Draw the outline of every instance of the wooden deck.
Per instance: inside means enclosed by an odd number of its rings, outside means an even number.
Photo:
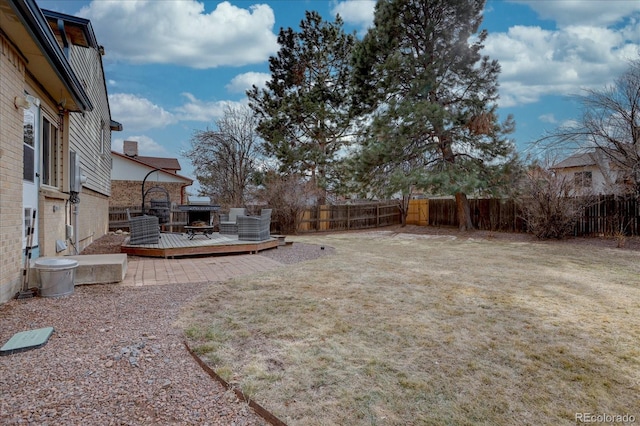
[[[257,253],[260,251],[277,247],[279,243],[277,238],[273,238],[263,241],[240,241],[236,235],[222,235],[215,233],[209,235],[210,238],[202,234],[198,234],[190,241],[186,233],[161,233],[161,237],[158,244],[144,244],[130,245],[128,239],[121,247],[121,252],[130,255],[137,256],[171,258],[177,257],[211,255],[218,255],[238,253]]]

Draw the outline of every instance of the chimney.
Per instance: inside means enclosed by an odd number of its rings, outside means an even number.
[[[123,151],[126,156],[133,157],[137,157],[138,155],[138,142],[136,141],[126,141],[125,139],[123,146]]]

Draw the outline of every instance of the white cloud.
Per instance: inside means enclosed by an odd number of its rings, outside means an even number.
[[[514,3],[526,4],[538,14],[540,18],[555,21],[560,27],[578,25],[583,25],[606,26],[620,23],[634,15],[636,19],[640,17],[640,2],[633,0],[618,0],[596,1],[573,0],[551,1],[529,0],[513,0]]]
[[[113,119],[122,123],[125,131],[135,131],[146,130],[154,128],[162,128],[168,125],[173,124],[177,121],[173,114],[154,104],[146,98],[142,98],[132,94],[118,93],[109,95],[109,102],[111,113]]]
[[[139,155],[144,156],[162,157],[171,155],[163,146],[156,142],[150,137],[144,135],[126,137],[127,141],[138,141],[138,151]],[[112,150],[123,154],[123,143],[125,139],[119,138],[112,140]]]
[[[160,128],[175,124],[181,121],[194,121],[210,123],[223,116],[226,107],[236,105],[246,105],[246,100],[239,102],[226,100],[218,101],[210,101],[200,100],[190,93],[182,93],[182,96],[186,99],[184,103],[178,107],[168,111],[146,99],[132,94],[119,93],[108,96],[113,119],[122,123],[124,131],[141,131]]]
[[[339,14],[345,22],[360,27],[364,30],[372,26],[376,1],[374,0],[346,0],[335,2],[331,12],[334,15]]]
[[[271,79],[271,74],[267,73],[251,72],[240,74],[233,78],[230,83],[225,86],[228,91],[232,93],[244,93],[254,85],[260,88],[266,87],[266,82]]]
[[[525,26],[513,26],[505,33],[495,33],[490,35],[485,44],[484,53],[499,61],[502,67],[500,78],[500,107],[506,107],[535,102],[545,95],[561,95],[576,94],[585,88],[600,88],[611,82],[627,68],[629,59],[637,58],[640,51],[640,38],[630,39],[619,30],[609,28],[590,26],[568,26],[558,30],[546,30],[539,27]]]
[[[193,0],[171,1],[139,0],[121,1],[95,0],[80,10],[79,15],[90,20],[99,40],[104,41],[108,59],[129,61],[133,63],[151,63],[174,64],[202,69],[223,66],[240,66],[263,62],[278,50],[277,37],[272,31],[275,21],[273,10],[266,4],[252,6],[248,9],[239,8],[226,1],[219,3],[213,11],[206,13],[202,2]]]
[[[548,114],[544,114],[539,116],[538,118],[541,122],[554,124],[558,122],[557,121],[554,115],[555,114],[550,113]]]
[[[186,103],[176,109],[176,115],[180,120],[189,121],[214,122],[218,118],[223,116],[226,106],[239,105],[243,103],[231,101],[203,101],[196,98],[193,94],[187,93],[181,94],[188,99]]]

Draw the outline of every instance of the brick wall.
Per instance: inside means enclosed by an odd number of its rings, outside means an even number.
[[[67,202],[69,196],[63,193],[50,191],[41,191],[39,204],[44,213],[39,216],[40,233],[39,237],[40,255],[48,257],[70,255],[76,254],[76,249],[73,245],[76,240],[75,233],[71,239],[66,239],[66,224],[74,227],[78,242],[77,253],[79,253],[95,240],[106,234],[108,230],[108,197],[85,188],[79,195],[80,203],[76,205]],[[56,252],[56,240],[61,240],[67,243],[67,250]],[[75,216],[76,208],[78,213],[77,230],[75,227],[76,223]]]
[[[22,284],[22,269],[23,265],[22,244],[22,127],[24,113],[22,109],[16,109],[12,100],[17,96],[23,96],[24,90],[24,64],[19,56],[4,37],[0,37],[1,46],[0,59],[0,71],[3,75],[0,79],[0,132],[0,196],[0,303],[5,302],[14,296]]]
[[[20,288],[22,281],[23,256],[22,249],[22,222],[23,218],[22,201],[23,128],[23,110],[14,108],[14,97],[23,95],[25,82],[24,77],[25,68],[21,58],[4,38],[0,36],[0,179],[0,304],[13,297]]]
[[[109,198],[99,193],[84,188],[80,196],[81,201],[79,206],[79,251],[81,251],[95,240],[108,233],[109,209]]]
[[[112,180],[111,185],[111,197],[109,201],[109,207],[140,206],[142,201],[142,183],[139,181],[120,181]],[[168,191],[171,203],[180,204],[183,202],[181,196],[183,185],[182,183],[156,182],[145,182],[145,192],[155,186],[160,186]],[[146,198],[146,205],[149,206],[149,198],[154,199],[164,199],[164,194],[157,192],[150,193]]]

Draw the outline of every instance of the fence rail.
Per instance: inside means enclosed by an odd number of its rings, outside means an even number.
[[[574,229],[574,236],[605,235],[612,235],[619,232],[628,235],[640,235],[640,204],[635,197],[621,197],[609,195],[603,195],[597,197],[593,202],[589,202],[576,222]],[[473,225],[478,229],[514,232],[527,232],[527,225],[520,204],[513,200],[493,199],[469,199]],[[429,226],[458,226],[455,200],[449,199],[430,199],[429,204]]]
[[[472,223],[477,229],[513,232],[521,232],[526,231],[526,224],[522,217],[522,212],[520,207],[515,200],[507,199],[469,199],[470,210]],[[451,199],[430,199],[428,204],[429,214],[429,225],[434,226],[458,226],[457,210],[455,200]]]
[[[401,217],[397,202],[392,201],[373,203],[361,203],[338,205],[321,205],[305,211],[298,227],[299,232],[356,230],[401,224]],[[622,233],[629,235],[640,235],[640,204],[637,199],[612,196],[599,196],[594,202],[590,203],[576,223],[574,230],[574,236],[581,236]],[[472,222],[477,229],[513,232],[527,232],[527,225],[520,204],[512,199],[469,199]],[[412,200],[409,211],[408,223],[435,226],[458,226],[455,199],[431,199],[429,200]],[[109,230],[128,229],[127,207],[132,217],[141,215],[140,206],[110,207],[109,214]],[[168,223],[162,225],[165,230],[172,232],[184,232],[184,226],[188,224],[188,213],[173,207],[170,211]],[[274,224],[275,229],[279,229],[278,224]]]
[[[344,205],[323,205],[315,207],[304,212],[298,228],[298,232],[327,231],[351,230],[372,228],[402,223],[397,203],[393,201]],[[127,208],[132,217],[142,215],[141,206],[120,206],[109,208],[109,230],[128,230],[129,226]],[[168,222],[162,225],[164,229],[173,232],[184,232],[184,226],[188,224],[188,213],[174,208],[170,208]],[[273,229],[279,229],[278,224],[273,223]]]
[[[132,217],[141,216],[142,214],[141,206],[125,206],[109,207],[109,230],[114,231],[120,229],[125,230],[129,230],[129,223],[127,213],[127,209]],[[168,220],[164,223],[161,224],[163,231],[178,232],[184,232],[184,226],[188,224],[188,212],[180,210],[176,207],[172,207],[169,211]],[[150,214],[149,209],[145,209],[145,214]]]
[[[323,231],[334,231],[364,229],[399,224],[401,220],[397,202],[390,201],[375,203],[366,203],[335,205],[322,205],[305,211],[299,224],[298,229],[299,232]]]

